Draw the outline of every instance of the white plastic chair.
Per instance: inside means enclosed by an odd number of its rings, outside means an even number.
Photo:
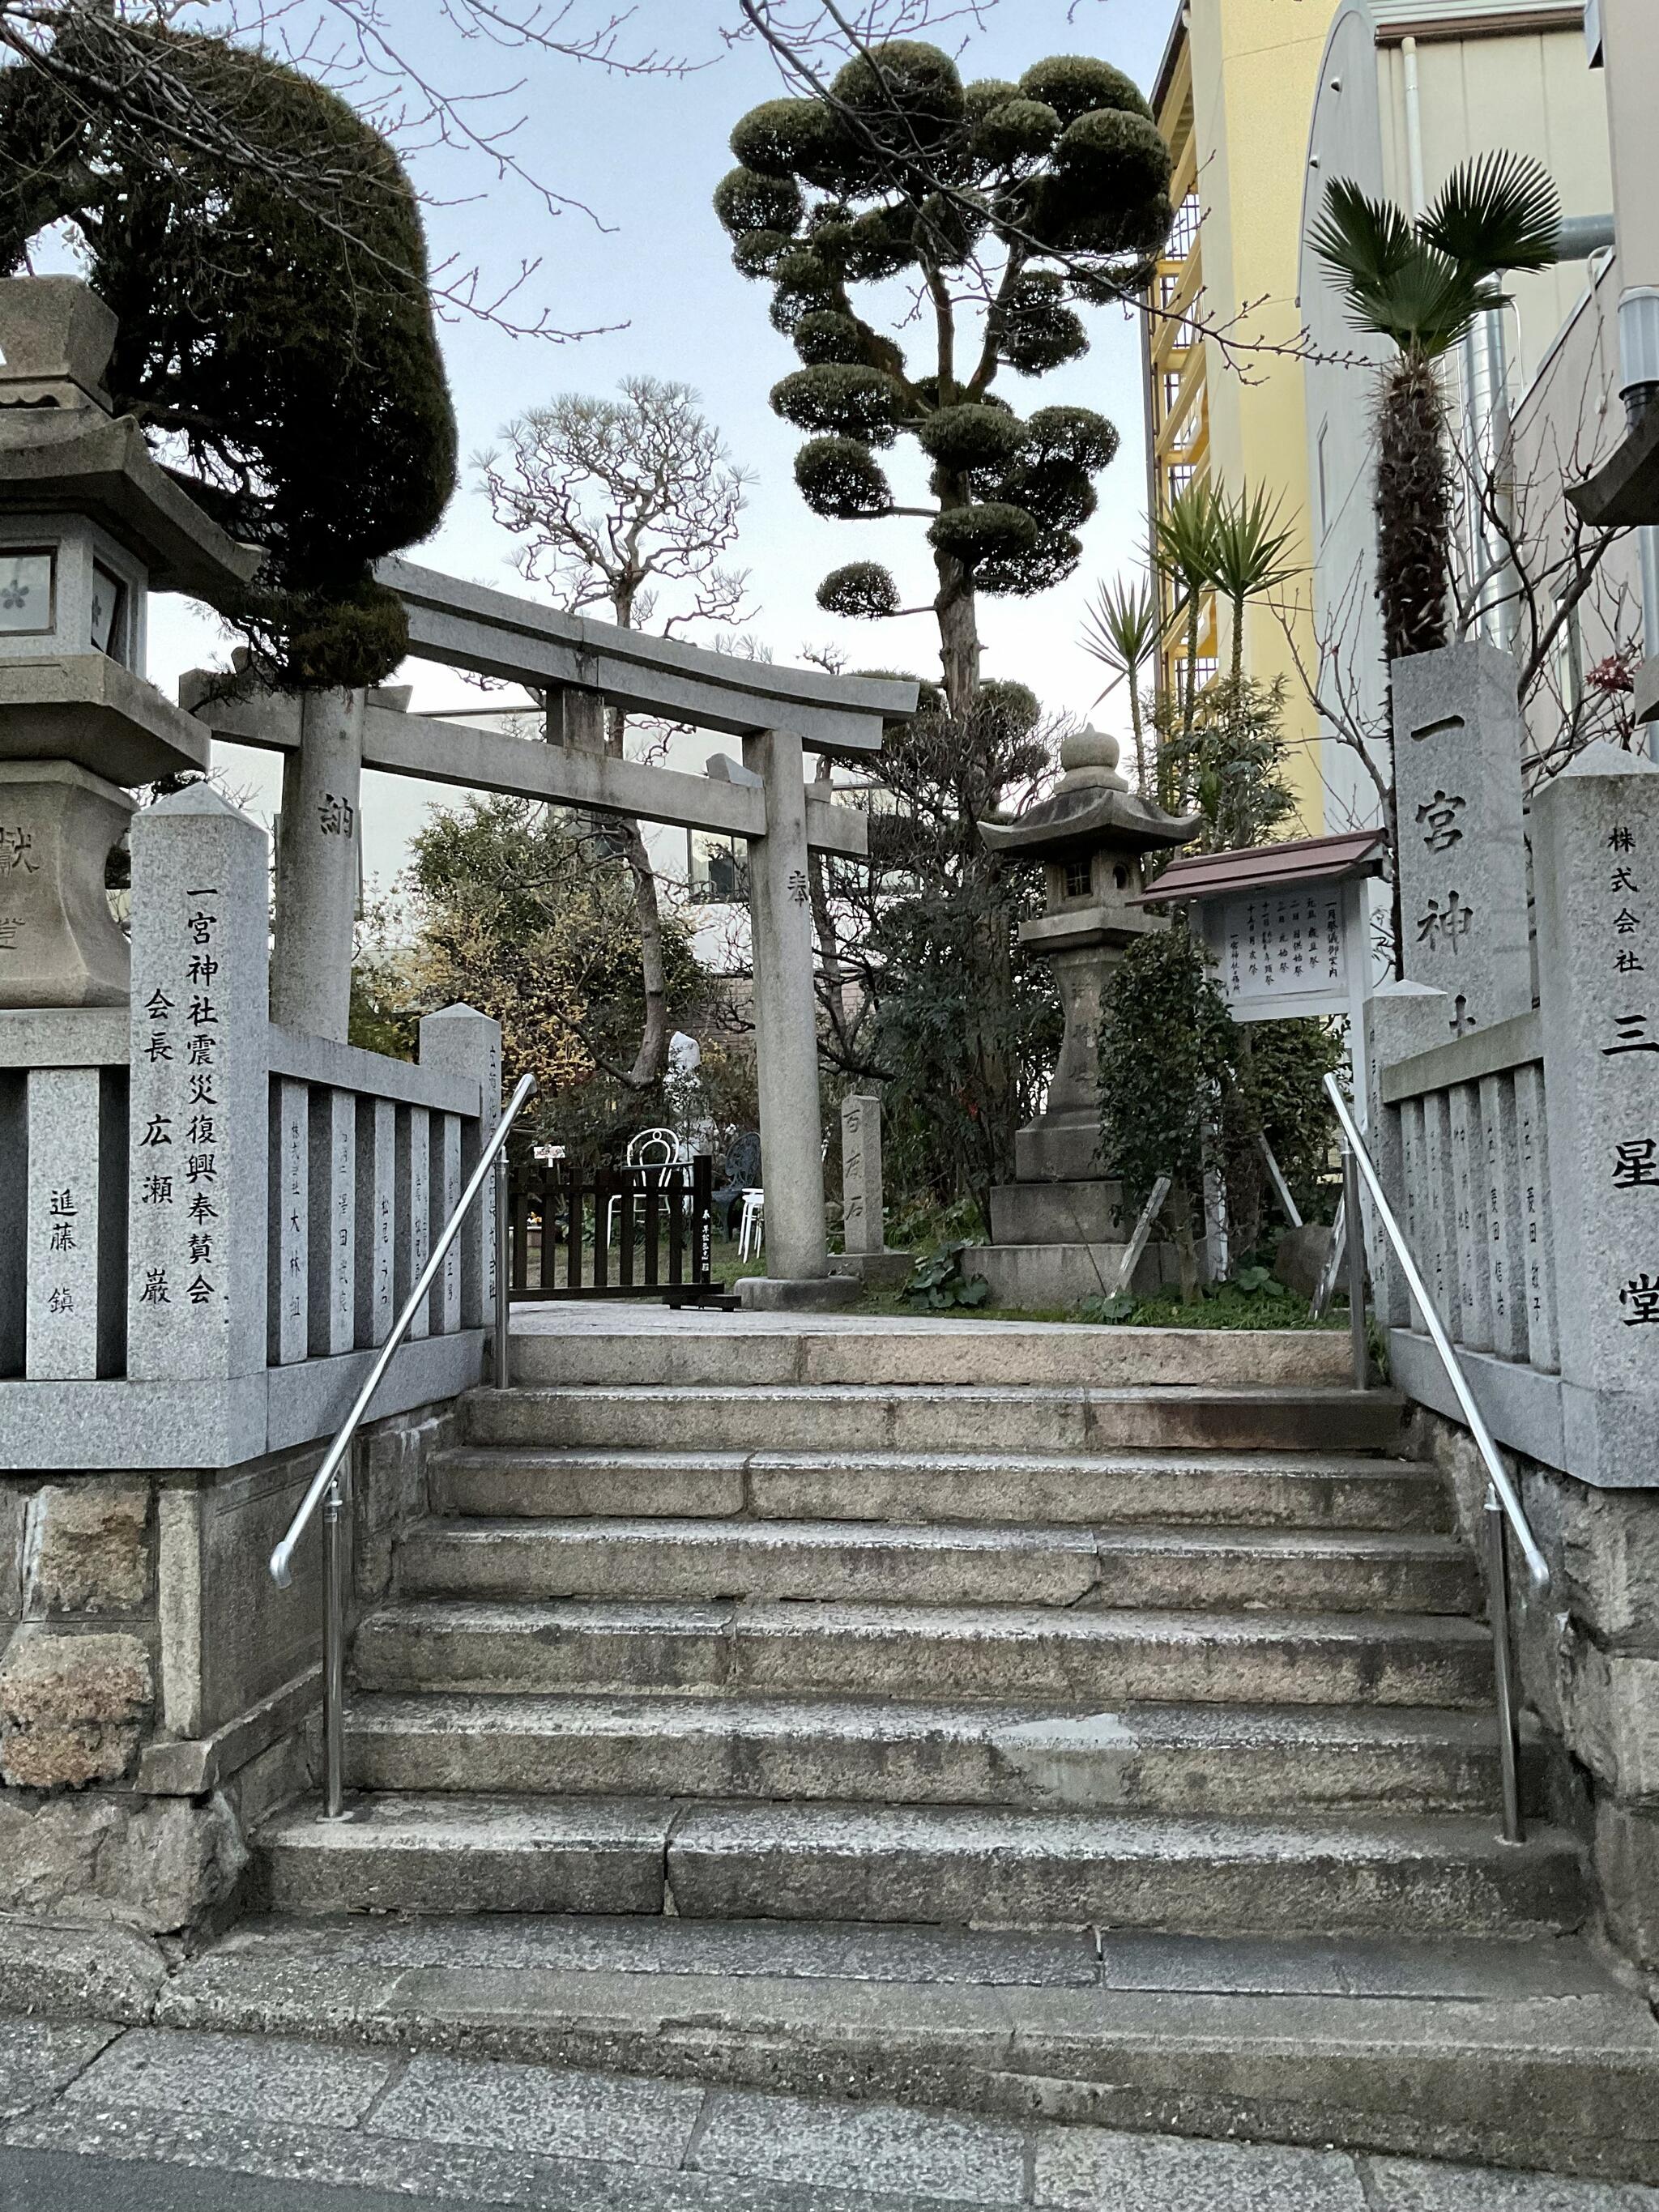
[[[758,1187],[744,1188],[742,1196],[742,1207],[739,1222],[738,1255],[740,1261],[761,1255],[764,1243],[764,1190]]]
[[[629,1139],[625,1151],[625,1164],[629,1168],[662,1167],[681,1164],[688,1156],[681,1139],[672,1128],[659,1127],[641,1131]],[[617,1208],[624,1202],[621,1194],[611,1199],[607,1212],[605,1237],[607,1246],[615,1242],[615,1218]],[[642,1210],[645,1202],[642,1195],[635,1194],[635,1204]]]

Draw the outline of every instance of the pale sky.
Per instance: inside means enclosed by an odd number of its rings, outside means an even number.
[[[750,628],[781,662],[798,659],[802,646],[839,640],[859,665],[884,665],[937,675],[937,634],[931,615],[880,624],[854,623],[823,615],[812,595],[826,571],[855,557],[878,557],[893,568],[907,604],[930,599],[934,585],[921,523],[838,523],[813,517],[795,491],[791,465],[802,435],[769,411],[769,388],[799,363],[768,320],[769,289],[738,276],[709,196],[732,161],[726,139],[738,116],[780,89],[771,62],[746,48],[686,78],[624,78],[572,64],[543,67],[522,148],[540,178],[586,199],[599,222],[574,209],[552,218],[521,188],[497,186],[477,168],[415,164],[427,190],[481,193],[470,203],[428,211],[433,262],[450,254],[510,274],[522,255],[543,260],[523,296],[548,303],[559,325],[602,331],[572,344],[513,337],[472,322],[447,324],[441,333],[465,459],[463,483],[438,534],[412,556],[482,583],[532,591],[512,573],[513,540],[493,522],[471,460],[517,411],[565,391],[608,394],[623,375],[638,371],[693,384],[733,453],[757,473],[734,561],[749,568],[758,612]],[[1130,562],[1145,532],[1145,463],[1136,326],[1119,308],[1091,312],[1091,354],[1035,384],[1003,374],[997,386],[1021,411],[1061,398],[1092,405],[1117,422],[1122,449],[1099,483],[1100,510],[1085,532],[1085,562],[1072,581],[1033,601],[981,600],[986,673],[1027,681],[1048,706],[1087,713],[1102,677],[1075,641],[1092,582]],[[1000,0],[961,57],[963,76],[1014,76],[1053,52],[1097,52],[1149,88],[1172,21],[1175,0]],[[386,883],[428,802],[455,804],[457,795],[371,775],[364,790],[366,870]],[[153,603],[149,674],[170,693],[182,668],[224,658],[226,644],[211,618],[173,598]],[[643,0],[636,16],[645,37],[718,53],[710,23],[732,19],[729,0]],[[278,782],[271,757],[223,749],[227,781],[252,792],[252,811],[268,819]],[[415,704],[431,710],[478,698],[450,672],[414,663]],[[455,49],[433,33],[426,62],[453,82]],[[496,83],[516,73],[494,57]],[[1098,718],[1117,727],[1116,700]]]

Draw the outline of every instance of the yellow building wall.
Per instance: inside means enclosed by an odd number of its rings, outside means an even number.
[[[1292,557],[1302,573],[1277,599],[1286,623],[1268,606],[1246,612],[1244,669],[1260,682],[1286,678],[1285,728],[1304,835],[1322,835],[1327,825],[1319,766],[1318,724],[1300,671],[1317,668],[1312,606],[1313,540],[1303,368],[1294,351],[1301,327],[1297,290],[1306,152],[1321,55],[1338,0],[1190,0],[1189,43],[1206,324],[1225,324],[1242,313],[1238,337],[1292,349],[1289,354],[1243,350],[1233,361],[1213,336],[1204,339],[1209,480],[1232,493],[1261,486],[1282,500],[1284,521],[1296,532]],[[1218,611],[1216,648],[1224,672],[1232,655],[1231,611]]]

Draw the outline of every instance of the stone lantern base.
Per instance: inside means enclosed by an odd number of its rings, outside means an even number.
[[[0,1009],[124,1006],[129,999],[130,959],[127,940],[112,917],[104,881],[107,855],[126,830],[136,804],[126,791],[65,761],[0,761]]]

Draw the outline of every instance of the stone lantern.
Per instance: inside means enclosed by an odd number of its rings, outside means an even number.
[[[1144,854],[1182,846],[1196,832],[1200,817],[1176,817],[1133,794],[1118,769],[1119,745],[1111,736],[1088,728],[1063,741],[1061,779],[1052,795],[1013,821],[980,824],[989,849],[1042,862],[1047,911],[1021,926],[1022,942],[1052,964],[1066,1021],[1062,1044],[1042,1113],[1016,1134],[1017,1182],[992,1191],[993,1245],[974,1255],[1001,1303],[1040,1305],[1066,1304],[1113,1287],[1128,1230],[1117,1218],[1121,1192],[1099,1160],[1098,1032],[1105,981],[1132,939],[1166,925],[1134,903],[1141,891],[1139,861]],[[1156,1251],[1144,1264],[1156,1271]]]
[[[143,678],[148,594],[155,587],[213,601],[252,576],[260,556],[228,538],[153,459],[132,417],[115,418],[100,381],[116,337],[115,317],[86,286],[69,278],[0,281],[0,1008],[124,1004],[128,994],[128,951],[104,891],[105,863],[134,811],[130,787],[207,765],[210,739],[203,726]]]

